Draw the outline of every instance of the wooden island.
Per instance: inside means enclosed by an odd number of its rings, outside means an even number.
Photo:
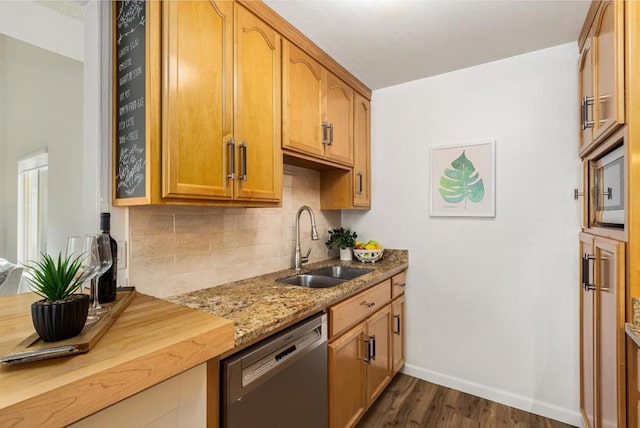
[[[232,321],[139,293],[92,350],[88,353],[16,365],[0,364],[0,427],[65,426],[71,424],[197,366],[212,361],[217,369],[217,357],[234,347],[234,326]],[[30,314],[30,304],[39,297],[30,293],[0,298],[0,355],[6,354],[34,331]],[[215,397],[205,397],[206,406],[217,406],[217,389],[208,385],[205,389],[208,395],[215,394]],[[204,383],[217,382],[217,375],[210,379],[202,379]],[[217,407],[206,411],[217,412]],[[209,371],[202,369],[205,377]]]

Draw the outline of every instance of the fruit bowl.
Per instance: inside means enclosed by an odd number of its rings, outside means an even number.
[[[384,249],[381,248],[379,249],[368,250],[364,249],[353,249],[353,253],[355,257],[359,260],[364,263],[373,263],[380,259],[383,255]]]

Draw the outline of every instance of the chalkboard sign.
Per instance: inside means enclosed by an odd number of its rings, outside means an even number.
[[[116,164],[115,179],[115,198],[133,198],[145,196],[146,177],[145,114],[145,48],[146,6],[144,0],[115,1],[115,42],[114,46],[115,82],[115,160]]]

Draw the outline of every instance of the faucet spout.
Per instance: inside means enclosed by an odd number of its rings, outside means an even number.
[[[310,217],[311,225],[311,240],[318,240],[318,234],[315,220],[315,216],[312,210],[309,206],[301,206],[297,212],[296,217],[296,237],[295,256],[294,267],[296,271],[300,271],[303,263],[307,262],[311,250],[309,249],[306,256],[302,256],[300,244],[300,217],[303,211],[307,211]]]

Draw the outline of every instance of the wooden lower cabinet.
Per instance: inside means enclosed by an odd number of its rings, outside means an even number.
[[[328,345],[329,370],[330,376],[329,399],[330,427],[340,427],[353,426],[365,411],[365,394],[362,386],[365,382],[365,363],[363,358],[364,346],[366,335],[366,325],[362,322]]]
[[[390,280],[384,281],[340,303],[329,309],[330,323],[335,329],[331,330],[328,348],[329,390],[329,413],[330,427],[341,428],[354,426],[381,393],[404,363],[404,294],[399,295],[391,302],[392,293],[391,282],[400,279],[404,282],[404,273],[400,273]],[[347,311],[352,315],[351,319],[345,317],[345,308],[349,308],[353,302],[379,310],[364,315],[360,312],[353,310]],[[385,293],[385,300],[381,302],[379,294],[382,289]],[[340,324],[351,327],[345,330],[339,328]]]
[[[391,305],[387,305],[375,314],[366,322],[367,328],[367,341],[366,345],[370,349],[365,368],[366,378],[367,404],[373,402],[391,380]]]
[[[402,295],[392,302],[392,364],[393,374],[396,374],[404,364],[405,360],[404,318],[405,316],[405,300],[404,295]]]
[[[330,427],[352,427],[358,421],[368,406],[372,403],[388,384],[391,378],[391,309],[389,303],[367,320],[357,325],[329,344],[329,397]]]
[[[625,341],[624,323],[625,305],[625,243],[584,233],[580,233],[580,243],[582,263],[581,276],[580,317],[581,324],[580,335],[580,372],[581,376],[580,403],[585,427],[590,428],[626,426]]]

